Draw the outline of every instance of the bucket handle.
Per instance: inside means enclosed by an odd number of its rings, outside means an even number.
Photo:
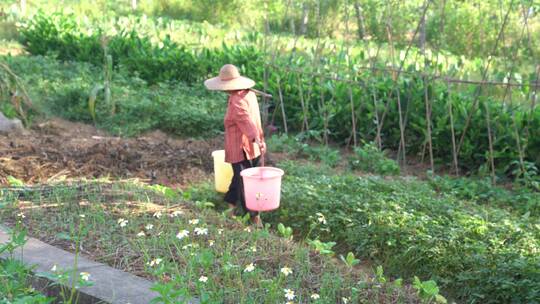
[[[261,167],[265,167],[265,153],[261,153],[260,159],[261,161]],[[260,169],[260,178],[262,181],[263,177],[263,172],[265,171]]]

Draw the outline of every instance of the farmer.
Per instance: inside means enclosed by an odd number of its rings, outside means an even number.
[[[258,166],[261,155],[265,153],[266,149],[257,99],[256,95],[251,89],[255,84],[254,80],[241,76],[237,68],[231,64],[226,64],[221,69],[218,76],[205,81],[205,86],[210,90],[217,90],[226,92],[229,96],[227,110],[224,118],[225,134],[225,161],[232,164],[233,172],[234,173],[228,191],[225,195],[225,200],[233,212],[238,209],[238,203],[240,203],[243,213],[248,212],[245,201],[243,187],[243,182],[240,173],[244,169]],[[261,225],[260,217],[257,212],[250,212],[252,222],[256,225]]]

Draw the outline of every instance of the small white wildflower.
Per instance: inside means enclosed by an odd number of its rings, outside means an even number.
[[[51,269],[52,272],[56,272],[57,270],[57,266],[55,263]]]
[[[138,237],[142,237],[146,236],[146,235],[144,231],[140,231],[137,235]]]
[[[317,219],[319,223],[326,225],[327,223],[325,216],[321,213],[317,212],[319,213],[316,213],[317,217],[318,217]]]
[[[342,302],[345,304],[347,304],[349,300],[348,298],[344,297],[342,297]]]
[[[257,252],[257,247],[255,246],[253,246],[250,248],[251,252]]]
[[[282,267],[284,268],[281,268],[280,272],[286,276],[287,276],[293,273],[293,272],[290,268],[286,267]]]
[[[319,294],[315,293],[310,296],[311,298],[311,299],[315,300],[320,299],[320,298]]]
[[[89,281],[90,275],[90,273],[86,272],[81,272],[80,275],[82,280],[87,281]]]
[[[176,217],[181,215],[185,213],[184,212],[179,210],[177,210],[173,212],[170,214],[170,217]]]
[[[295,296],[295,294],[293,290],[288,289],[284,289],[285,294],[285,298],[287,298],[289,300],[294,300]]]
[[[176,236],[176,238],[181,239],[182,239],[188,236],[189,235],[189,231],[187,230],[183,230],[179,232]]]
[[[205,276],[201,276],[199,279],[200,282],[205,283],[207,282],[208,278]]]
[[[197,225],[199,223],[199,219],[191,219],[193,220],[189,220],[189,224],[193,225]]]
[[[255,265],[252,263],[249,264],[245,267],[244,272],[251,272],[255,269]]]
[[[198,235],[207,235],[208,233],[208,229],[206,228],[200,228],[198,227],[194,229],[195,234]]]
[[[121,218],[119,219],[118,219],[117,223],[121,226],[119,227],[123,227],[127,226],[128,222],[129,221],[122,218]]]
[[[146,230],[152,230],[154,226],[153,224],[147,224],[145,227]]]
[[[212,247],[214,245],[215,241],[213,240],[208,240],[209,246]]]
[[[153,216],[158,219],[161,218],[162,214],[162,212],[160,211],[158,211],[154,213]]]
[[[18,217],[22,219],[23,219],[27,216],[23,215],[25,214],[21,212],[22,213],[18,213],[17,216]]]
[[[85,214],[80,214],[79,217],[83,219],[85,218]]]
[[[218,229],[218,235],[221,235],[223,233],[223,229]]]
[[[152,267],[155,266],[159,265],[162,261],[162,259],[161,258],[158,258],[154,259],[150,262],[147,264]]]
[[[244,230],[244,231],[249,232],[251,232],[251,228],[250,227],[246,227]]]

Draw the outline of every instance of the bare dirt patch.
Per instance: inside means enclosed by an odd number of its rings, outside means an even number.
[[[204,141],[174,139],[158,131],[152,132],[136,138],[125,138],[113,137],[89,125],[55,119],[41,123],[37,123],[23,135],[0,136],[0,184],[6,184],[9,175],[28,183],[42,183],[64,178],[95,178],[102,177],[125,178],[137,178],[150,182],[163,184],[174,187],[180,187],[205,179],[212,170],[211,152],[222,145],[222,139],[218,138]]]

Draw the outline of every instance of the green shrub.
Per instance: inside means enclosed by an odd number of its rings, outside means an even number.
[[[116,114],[111,116],[109,106],[104,103],[103,92],[97,95],[96,104],[96,125],[117,134],[132,136],[147,131],[158,129],[177,135],[186,137],[213,136],[220,133],[223,128],[223,117],[226,105],[226,97],[211,93],[199,86],[191,87],[181,83],[163,83],[150,86],[142,79],[129,75],[125,71],[119,70],[114,73],[111,85],[112,97],[116,104]],[[100,83],[103,76],[101,70],[87,63],[63,62],[44,57],[13,57],[6,58],[14,71],[26,82],[28,91],[35,103],[45,110],[47,114],[62,117],[74,121],[93,122],[88,106],[89,95],[95,84]]]
[[[400,168],[396,161],[390,159],[385,156],[384,152],[380,151],[373,143],[365,143],[362,147],[358,147],[354,149],[354,155],[349,158],[349,163],[350,167],[354,170],[360,170],[366,172],[382,175],[399,175],[400,171]]]
[[[358,257],[372,259],[382,264],[391,276],[411,277],[415,275],[427,280],[432,279],[441,285],[444,294],[461,302],[502,303],[536,303],[540,295],[540,257],[538,253],[540,246],[540,229],[538,216],[512,212],[480,202],[463,200],[451,193],[436,193],[429,183],[408,179],[387,180],[376,177],[359,177],[347,174],[337,175],[324,174],[319,168],[291,163],[283,163],[278,165],[285,170],[280,210],[266,214],[263,219],[276,223],[281,222],[303,235],[326,242],[335,241],[340,252],[353,251]],[[512,197],[503,197],[507,206],[513,203]],[[317,213],[323,214],[325,222],[320,221]]]
[[[473,201],[478,204],[500,207],[524,215],[528,214],[536,217],[540,216],[540,193],[531,190],[527,188],[517,188],[513,191],[500,187],[494,186],[489,178],[482,179],[466,178],[454,178],[438,176],[434,176],[429,179],[430,184],[436,192],[450,194],[460,199],[464,200]]]

